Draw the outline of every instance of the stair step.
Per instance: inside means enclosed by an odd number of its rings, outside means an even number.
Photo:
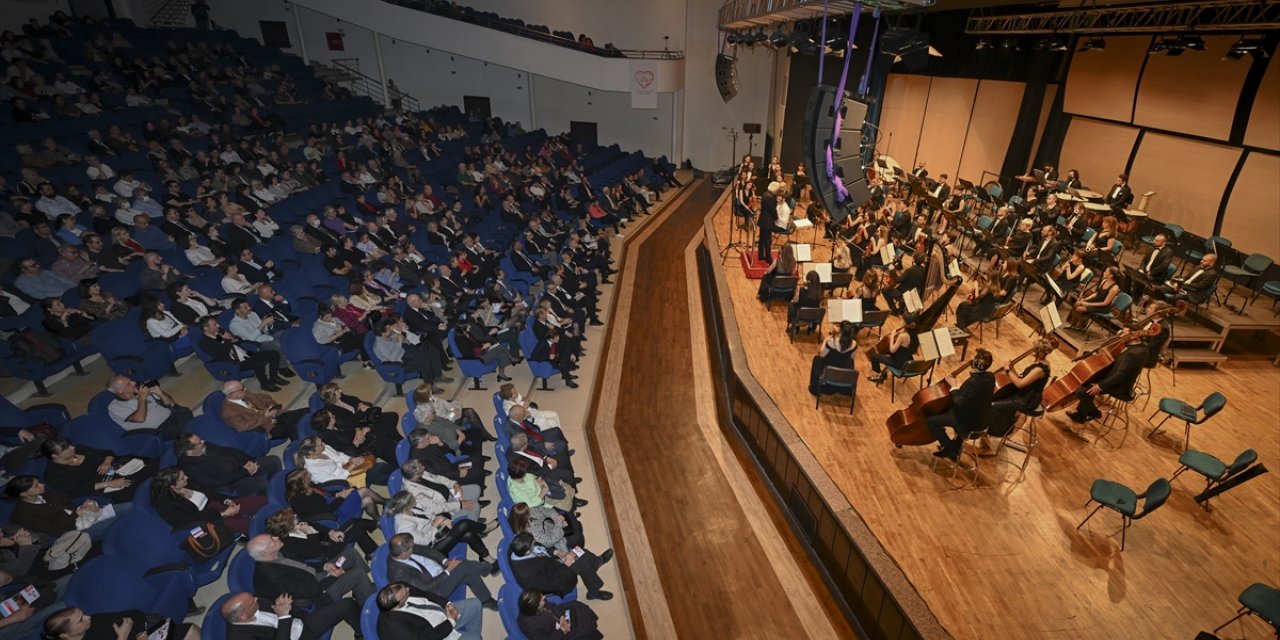
[[[1180,364],[1186,362],[1192,362],[1211,363],[1216,369],[1223,362],[1229,359],[1227,355],[1208,349],[1173,349],[1170,354],[1172,359],[1172,366],[1176,367]]]

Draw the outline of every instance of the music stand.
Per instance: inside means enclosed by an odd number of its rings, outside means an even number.
[[[1154,289],[1154,285],[1147,274],[1129,265],[1124,265],[1123,270],[1128,283],[1129,293],[1135,301],[1139,300],[1146,291]],[[1135,292],[1135,286],[1141,287]]]
[[[719,253],[723,261],[728,259],[729,254],[736,250],[740,255],[744,250],[749,250],[754,244],[756,227],[755,223],[755,217],[751,210],[740,204],[735,194],[732,198],[730,228],[730,242]]]
[[[1044,277],[1031,260],[1025,260],[1020,262],[1020,268],[1024,278],[1027,282],[1023,289],[1019,302],[1019,307],[1022,308],[1031,283],[1038,283],[1044,288],[1049,288],[1042,284]]]

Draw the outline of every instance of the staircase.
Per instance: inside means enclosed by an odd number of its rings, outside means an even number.
[[[159,5],[152,14],[148,24],[155,27],[185,27],[194,26],[194,21],[191,15],[190,8],[195,0],[152,0],[143,8],[144,12],[151,11],[151,7]]]
[[[385,103],[382,82],[359,71],[359,58],[337,58],[330,60],[328,64],[312,61],[311,66],[317,78],[346,88],[356,95],[368,97],[380,103]],[[392,90],[391,101],[393,109],[410,112],[421,111],[420,103],[415,97],[398,90]]]

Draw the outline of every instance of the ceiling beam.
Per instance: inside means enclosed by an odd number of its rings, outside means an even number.
[[[1194,2],[1180,1],[1149,4],[1100,7],[1092,6],[1061,10],[1001,15],[974,14],[967,20],[966,33],[974,35],[1156,33],[1187,31],[1205,32],[1273,30],[1280,29],[1280,0],[1203,0]]]

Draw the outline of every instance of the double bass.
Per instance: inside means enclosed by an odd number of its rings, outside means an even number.
[[[1135,333],[1121,333],[1108,339],[1094,349],[1081,355],[1070,371],[1054,381],[1045,388],[1042,398],[1042,405],[1046,412],[1055,412],[1063,409],[1075,399],[1076,392],[1095,381],[1111,368],[1119,354],[1124,350]],[[1178,301],[1175,305],[1155,312],[1138,321],[1131,326],[1143,327],[1153,321],[1157,322],[1171,315],[1184,313],[1188,304],[1184,301]]]

